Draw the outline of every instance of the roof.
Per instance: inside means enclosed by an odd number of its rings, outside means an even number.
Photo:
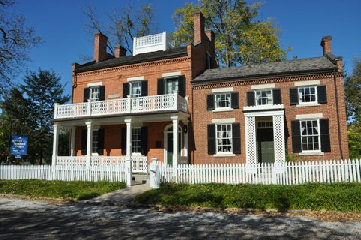
[[[187,47],[177,47],[179,48],[174,48],[164,51],[158,51],[147,53],[139,54],[135,56],[122,56],[118,58],[113,58],[100,62],[96,63],[95,61],[89,62],[82,65],[77,65],[75,71],[77,73],[96,70],[105,68],[109,68],[118,66],[127,65],[158,60],[165,59],[169,59],[178,57],[187,56]]]
[[[198,83],[227,80],[242,79],[246,80],[251,77],[265,77],[281,75],[297,74],[306,73],[317,72],[321,72],[333,70],[337,68],[337,65],[334,60],[333,56],[326,57],[322,56],[323,57],[308,58],[304,59],[290,60],[279,62],[266,63],[250,65],[246,65],[238,67],[225,68],[209,69],[202,74],[193,79],[191,83]]]

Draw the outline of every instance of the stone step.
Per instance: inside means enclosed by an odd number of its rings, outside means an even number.
[[[149,175],[145,174],[133,174],[132,179],[134,184],[138,185],[139,184],[145,184],[149,182]]]

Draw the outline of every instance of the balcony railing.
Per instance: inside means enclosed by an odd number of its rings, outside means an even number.
[[[133,43],[133,54],[134,56],[141,53],[145,53],[157,51],[162,50],[164,51],[168,49],[169,43],[169,41],[166,32],[162,32],[164,33],[158,33],[158,34],[143,36],[145,37],[134,38]]]
[[[91,101],[84,103],[70,104],[58,105],[56,104],[54,108],[54,119],[77,118],[81,117],[94,116],[102,116],[122,114],[141,113],[147,113],[163,111],[175,111],[188,112],[187,101],[179,95],[175,94],[169,94],[167,95],[157,95],[141,97],[131,98],[127,98],[111,100],[101,101]]]

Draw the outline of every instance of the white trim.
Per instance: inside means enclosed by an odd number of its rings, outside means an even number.
[[[87,86],[89,87],[93,87],[102,86],[102,82],[95,82],[93,83],[88,83]]]
[[[229,118],[225,119],[212,119],[212,123],[218,124],[229,123],[233,123],[235,122],[235,118]]]
[[[108,99],[111,99],[120,98],[120,94],[110,94],[112,95],[108,95]]]
[[[316,85],[320,85],[320,80],[312,80],[308,81],[299,81],[294,83],[294,86],[309,86]]]
[[[166,164],[168,164],[168,133],[173,133],[173,131],[171,131],[167,130],[171,127],[173,127],[173,123],[166,125],[163,132],[164,145],[163,143],[163,151],[164,155],[163,162]],[[178,142],[180,144],[182,144],[183,137],[183,133],[182,129],[180,125],[178,125],[178,132],[182,133],[181,134],[181,137]],[[184,156],[182,154],[182,148],[180,154],[180,156]]]
[[[315,102],[312,102],[308,103],[302,103],[295,106],[297,107],[311,107],[320,106],[321,104]]]
[[[225,93],[234,91],[233,88],[234,87],[230,87],[226,88],[220,88],[212,89],[212,93]]]
[[[212,156],[217,158],[218,157],[232,157],[237,156],[233,153],[224,153],[220,152],[215,154]]]
[[[127,80],[128,82],[133,81],[139,81],[144,80],[144,76],[137,76],[135,77],[131,77],[127,78]]]
[[[275,83],[271,83],[273,84],[267,84],[257,85],[253,85],[252,84],[251,89],[255,90],[270,89],[275,88]]]
[[[323,113],[315,113],[313,114],[304,114],[296,115],[296,119],[298,120],[309,119],[318,119],[323,118]]]
[[[279,109],[284,109],[284,105],[282,104],[274,104],[272,105],[261,105],[251,106],[247,106],[243,107],[243,111],[257,111]],[[267,116],[269,116],[268,114]]]
[[[181,74],[181,72],[180,71],[176,71],[176,72],[163,73],[162,76],[163,77],[167,77],[180,76]]]
[[[271,116],[280,115],[284,115],[284,110],[276,110],[274,111],[266,111],[250,112],[246,112],[244,113],[245,117],[252,116]]]
[[[222,108],[218,108],[214,110],[212,110],[213,113],[222,112],[227,112],[235,110],[234,109],[230,107],[226,107]]]
[[[318,151],[302,151],[304,152],[300,152],[299,155],[308,156],[324,155],[324,152]]]

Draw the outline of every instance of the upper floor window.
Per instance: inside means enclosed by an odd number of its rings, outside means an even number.
[[[307,87],[299,87],[298,90],[299,103],[301,104],[304,103],[317,103],[317,87],[315,86],[309,86]]]
[[[166,79],[166,94],[169,94],[178,93],[178,78],[174,79]]]
[[[233,153],[232,144],[232,124],[217,124],[216,127],[216,147],[217,153]]]
[[[255,95],[256,105],[272,105],[273,103],[273,99],[272,90],[257,90],[259,91],[255,91]]]
[[[130,97],[140,97],[142,94],[142,85],[140,81],[134,81],[136,82],[131,82],[130,85],[130,93],[128,93],[132,96]]]
[[[319,120],[301,120],[300,123],[301,143],[302,152],[303,151],[320,151],[320,135],[319,124]]]
[[[98,87],[90,87],[89,92],[89,100],[92,101],[99,101],[100,97],[100,88]]]
[[[231,106],[231,94],[229,93],[219,93],[215,94],[215,109],[228,108],[232,107]]]

